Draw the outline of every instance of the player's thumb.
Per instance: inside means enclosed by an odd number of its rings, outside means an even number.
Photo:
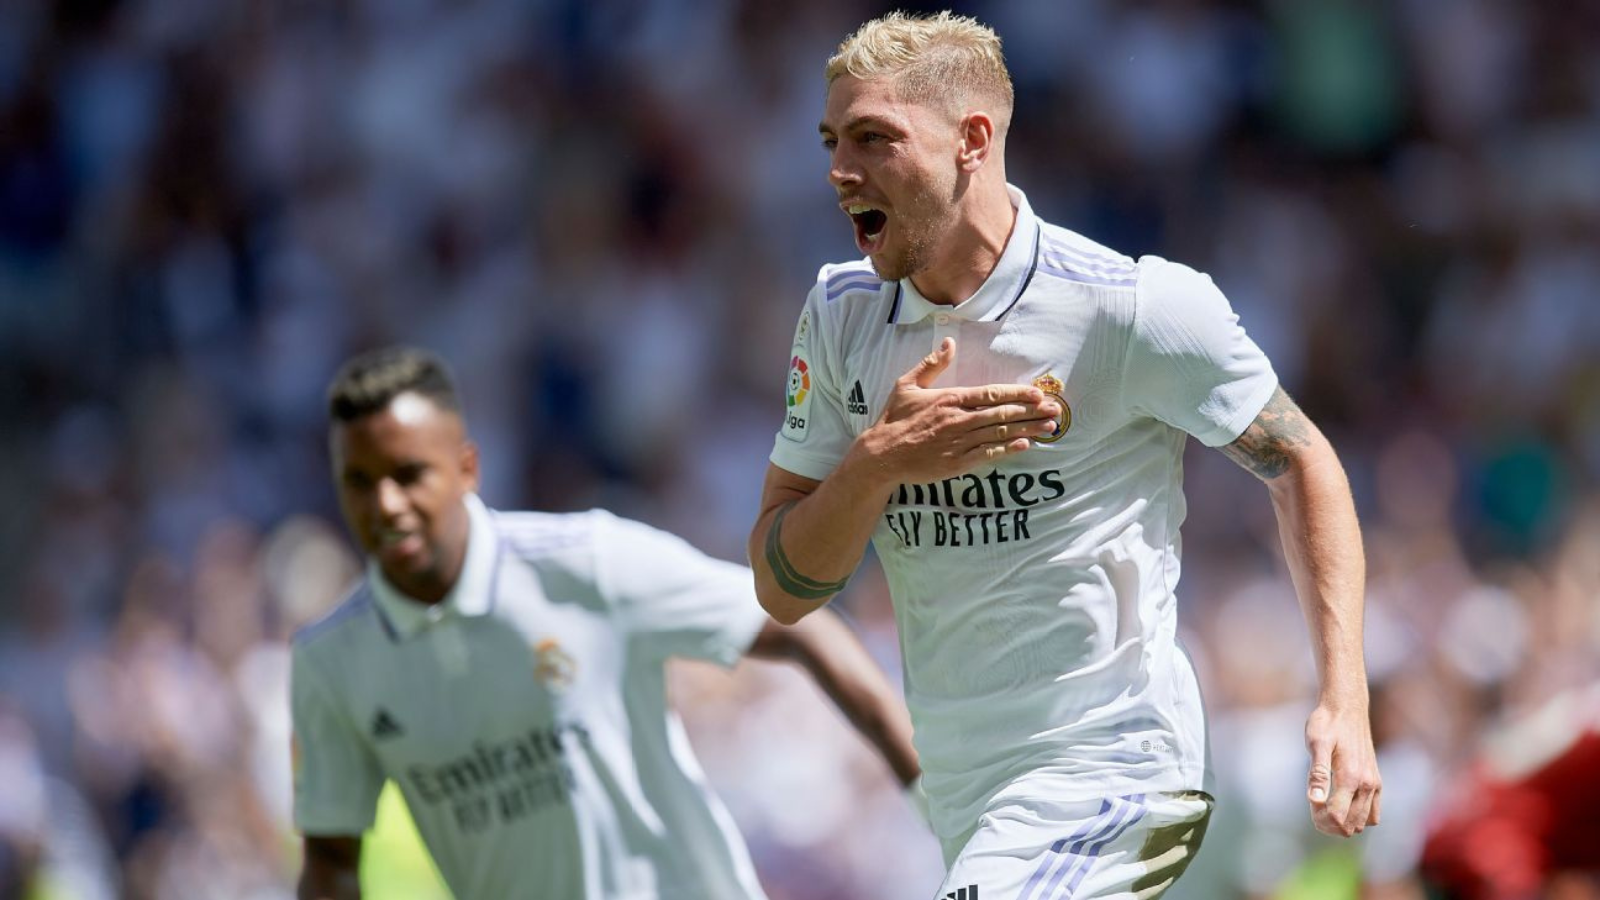
[[[917,363],[906,375],[906,380],[920,388],[930,388],[938,376],[946,370],[954,359],[955,351],[955,340],[946,336],[935,350]]]
[[[1331,756],[1324,747],[1313,748],[1312,762],[1308,776],[1308,785],[1307,796],[1309,801],[1316,804],[1326,803],[1331,791]]]

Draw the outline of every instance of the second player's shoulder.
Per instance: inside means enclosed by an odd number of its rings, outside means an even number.
[[[557,513],[526,511],[492,511],[496,531],[504,548],[525,561],[536,562],[590,550],[594,545],[599,524],[600,509],[581,512]]]
[[[296,630],[291,638],[291,657],[298,678],[310,678],[333,685],[341,684],[349,673],[380,657],[392,648],[394,637],[390,625],[378,608],[370,583],[364,577],[351,586],[342,600],[323,616]]]
[[[382,626],[374,608],[375,599],[366,578],[362,578],[350,587],[343,598],[326,614],[296,630],[291,638],[291,647],[296,654],[306,654],[330,652],[337,654],[352,644],[365,638],[368,631]]]
[[[600,508],[567,513],[544,513],[540,512],[494,513],[503,547],[517,559],[548,575],[563,572],[586,583],[598,583],[615,577],[618,569],[641,565],[659,555],[663,548],[674,549],[682,540],[654,527]]]

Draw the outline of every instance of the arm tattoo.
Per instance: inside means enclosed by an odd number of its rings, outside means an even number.
[[[765,551],[766,560],[780,588],[793,596],[810,600],[825,599],[839,592],[848,582],[849,576],[834,582],[822,582],[808,577],[798,572],[785,554],[781,542],[781,529],[783,520],[796,504],[792,502],[780,508],[768,533]]]
[[[1296,452],[1311,445],[1312,424],[1285,391],[1279,386],[1258,416],[1239,438],[1220,449],[1231,459],[1263,480],[1271,480],[1285,473],[1289,468]]]

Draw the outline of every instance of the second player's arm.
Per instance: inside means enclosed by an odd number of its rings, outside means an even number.
[[[761,630],[749,651],[751,656],[771,660],[792,662],[804,668],[861,735],[875,747],[902,785],[910,786],[921,773],[912,741],[912,729],[909,717],[899,695],[860,641],[840,617],[822,609],[792,627],[770,622]]]
[[[857,565],[892,492],[901,483],[925,483],[952,477],[983,463],[1028,450],[1032,438],[1052,431],[1059,408],[1035,387],[1012,384],[936,389],[931,384],[954,361],[955,342],[949,338],[897,381],[880,419],[854,441],[833,472],[821,482],[769,465],[759,515],[747,546],[761,606],[777,621],[791,625],[821,606],[842,589]]]
[[[1363,651],[1363,619],[1365,568],[1360,531],[1345,472],[1329,442],[1280,387],[1245,432],[1222,451],[1262,480],[1269,488],[1287,561],[1309,630],[1320,684],[1318,703],[1307,724],[1306,737],[1311,760],[1308,794],[1316,827],[1331,834],[1351,835],[1378,821],[1381,787],[1370,728],[1368,690]]]
[[[308,836],[304,840],[304,867],[297,888],[297,900],[361,900],[359,869],[362,839],[358,837]]]

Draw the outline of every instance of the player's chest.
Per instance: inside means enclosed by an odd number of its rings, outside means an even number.
[[[972,387],[993,384],[1036,385],[1067,410],[1067,428],[1054,440],[1039,445],[1058,452],[1091,443],[1121,423],[1118,415],[1125,344],[1089,316],[1042,317],[1019,309],[1000,322],[971,322],[950,314],[934,314],[913,325],[892,326],[890,331],[860,337],[844,355],[835,378],[849,432],[859,434],[882,417],[898,380],[949,337],[957,343],[954,364],[936,379],[934,387]]]
[[[372,667],[352,701],[351,716],[367,737],[374,752],[390,771],[471,753],[479,746],[557,750],[572,736],[565,732],[583,728],[583,719],[607,708],[621,675],[623,649],[615,635],[595,620],[556,605],[540,605],[520,611],[506,611],[443,622],[397,643],[383,665]]]

